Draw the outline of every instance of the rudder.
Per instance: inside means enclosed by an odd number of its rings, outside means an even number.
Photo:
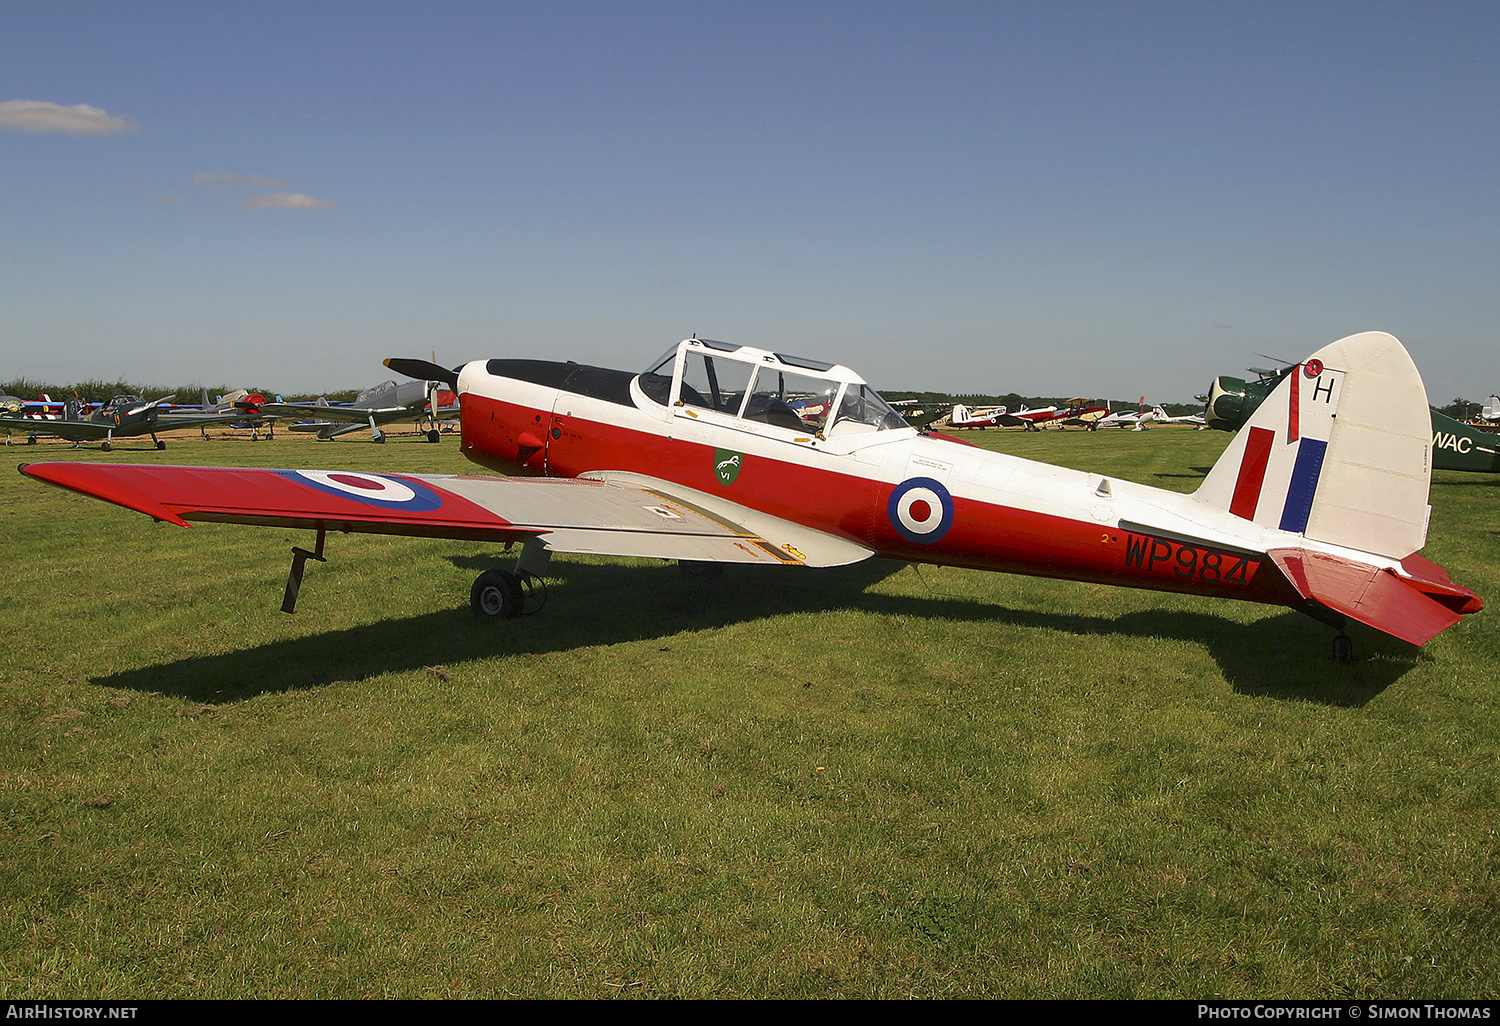
[[[1383,332],[1366,332],[1331,343],[1301,363],[1279,383],[1235,437],[1194,496],[1269,529],[1301,534],[1315,540],[1402,560],[1425,544],[1429,507],[1431,425],[1423,382],[1408,353],[1397,339]]]

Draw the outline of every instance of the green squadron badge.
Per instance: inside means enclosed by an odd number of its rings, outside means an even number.
[[[721,486],[728,486],[735,481],[740,471],[744,458],[743,454],[722,449],[715,449],[714,463],[715,474]]]

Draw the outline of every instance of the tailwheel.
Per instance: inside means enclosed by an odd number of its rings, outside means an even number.
[[[108,441],[106,441],[101,444],[101,452],[107,452],[112,451],[112,444]]]
[[[1353,662],[1354,658],[1352,641],[1347,634],[1340,633],[1333,639],[1332,646],[1331,658],[1335,663],[1346,664]]]
[[[524,612],[524,594],[521,581],[515,573],[502,569],[491,569],[478,576],[471,589],[471,608],[476,617],[484,620],[517,618]]]

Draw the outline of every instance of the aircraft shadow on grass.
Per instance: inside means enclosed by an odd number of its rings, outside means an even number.
[[[395,618],[213,656],[197,656],[92,679],[101,686],[162,693],[209,703],[233,702],[258,695],[313,688],[438,665],[454,667],[468,661],[518,654],[542,656],[588,647],[658,639],[787,614],[856,610],[877,614],[1054,630],[1068,635],[1167,638],[1203,644],[1237,693],[1342,706],[1362,706],[1426,658],[1419,649],[1351,623],[1361,659],[1347,666],[1329,660],[1330,629],[1288,609],[1246,625],[1205,611],[1145,610],[1114,616],[1024,610],[954,595],[887,595],[867,590],[883,579],[907,570],[908,564],[876,558],[854,565],[828,569],[736,568],[711,579],[684,578],[674,566],[554,563],[549,571],[550,607],[540,616],[488,623],[477,622],[466,607]],[[470,569],[494,565],[494,556],[452,556],[453,564]],[[1265,652],[1300,652],[1302,661],[1268,668]]]

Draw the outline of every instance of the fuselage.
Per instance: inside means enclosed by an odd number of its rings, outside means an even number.
[[[1264,555],[1271,540],[1263,528],[1185,495],[1001,454],[904,426],[832,419],[819,425],[749,418],[754,389],[730,390],[720,403],[684,401],[683,362],[700,356],[685,342],[674,373],[640,374],[548,361],[497,360],[467,364],[459,375],[463,452],[476,463],[507,473],[573,477],[625,471],[669,481],[865,545],[883,555],[915,561],[1295,605],[1301,599]],[[738,346],[730,353],[709,352],[707,358],[745,362],[766,372],[778,357]],[[864,383],[842,367],[822,371],[833,402]],[[775,368],[779,378],[791,373],[796,364]]]

